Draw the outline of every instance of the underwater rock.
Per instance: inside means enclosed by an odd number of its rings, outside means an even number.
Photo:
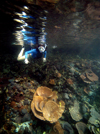
[[[87,126],[91,133],[96,134],[100,134],[100,127],[97,127],[91,124],[87,124]]]
[[[66,93],[62,93],[62,98],[67,99],[69,99],[69,95]]]
[[[99,1],[96,1],[92,2],[87,5],[86,12],[91,19],[100,20],[100,2]]]
[[[10,107],[15,108],[17,107],[17,105],[15,101],[11,101],[10,106]]]
[[[26,109],[22,109],[21,111],[21,115],[25,115],[27,112],[27,110]]]
[[[79,134],[86,134],[87,133],[88,134],[88,130],[89,132],[87,125],[85,123],[81,122],[77,122],[75,125],[77,129]]]
[[[54,126],[53,128],[54,130],[55,131],[59,134],[64,134],[64,131],[61,126],[59,122],[60,121],[57,121]]]
[[[61,78],[62,74],[61,76],[61,72],[60,74],[59,71],[56,69],[54,73],[56,74],[54,76],[57,78]]]
[[[74,67],[71,67],[69,71],[74,75],[75,71],[76,71]]]
[[[60,1],[58,0],[36,0],[36,5],[38,5],[42,7],[44,7],[44,5],[48,7],[48,3],[50,7],[51,4],[53,8],[54,6],[54,5],[58,3]]]
[[[32,120],[31,119],[31,117],[29,113],[28,113],[24,115],[21,120],[22,123],[28,121]]]
[[[20,108],[24,105],[22,103],[18,103],[17,106],[19,108]]]
[[[28,99],[25,99],[24,101],[24,105],[29,105],[30,103]]]
[[[83,118],[80,112],[79,102],[76,100],[74,102],[74,106],[72,106],[69,108],[69,112],[73,120],[78,121],[79,121]]]
[[[23,93],[16,93],[18,94],[14,95],[13,99],[15,100],[13,101],[19,102],[25,98],[23,95]]]
[[[49,82],[49,84],[54,85],[56,84],[54,79],[50,79]]]
[[[24,134],[31,134],[31,131],[26,127],[24,131]]]
[[[100,114],[93,108],[90,109],[91,114],[90,112],[91,117],[89,118],[88,122],[98,127],[100,123]]]
[[[22,117],[20,116],[19,116],[15,118],[15,123],[21,123],[21,121]]]
[[[69,85],[73,85],[74,84],[72,80],[73,79],[68,78],[70,79],[67,79],[67,82]]]
[[[83,21],[80,19],[76,19],[75,21],[74,19],[73,25],[75,28],[79,28],[79,24]]]
[[[61,124],[63,129],[68,132],[66,133],[68,134],[74,134],[74,131],[72,127],[68,122],[59,120],[60,124]]]
[[[89,116],[89,114],[90,110],[88,105],[83,103],[81,105],[81,110],[83,114],[84,119],[88,120]]]

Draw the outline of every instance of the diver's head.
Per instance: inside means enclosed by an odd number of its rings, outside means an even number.
[[[43,44],[39,45],[38,49],[40,53],[43,53],[44,52],[46,48],[45,49],[45,45],[41,45]]]

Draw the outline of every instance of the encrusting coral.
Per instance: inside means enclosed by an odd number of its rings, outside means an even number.
[[[57,101],[57,99],[58,97],[56,92],[51,90],[50,88],[42,86],[40,86],[40,88],[39,86],[34,94],[33,99],[33,100],[31,104],[31,107],[32,111],[36,117],[40,119],[45,121],[46,120],[50,122],[51,123],[57,122],[60,117],[61,117],[63,112],[64,112],[65,107],[65,103],[61,100],[62,101]]]
[[[85,69],[85,73],[84,71],[80,76],[81,79],[86,83],[90,83],[96,81],[98,81],[99,78],[98,77],[91,69],[87,69],[86,71]]]

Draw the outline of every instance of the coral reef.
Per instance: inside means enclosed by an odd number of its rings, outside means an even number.
[[[32,123],[32,121],[28,121],[30,122],[25,122],[21,124],[18,125],[17,123],[13,123],[14,126],[16,127],[15,132],[18,133],[20,131],[25,130],[23,129],[28,128],[30,131],[30,126],[31,128],[30,123]]]
[[[59,120],[60,123],[62,127],[65,131],[65,132],[69,132],[69,134],[74,134],[74,131],[72,127],[69,123],[65,121]]]
[[[85,72],[83,72],[80,76],[82,80],[86,83],[90,83],[95,81],[99,81],[97,80],[99,79],[97,75],[93,73],[94,72],[90,69],[86,69],[88,70],[85,70]]]
[[[88,129],[86,124],[82,122],[77,122],[75,125],[77,129],[79,134],[86,134],[87,133],[88,134]]]
[[[6,71],[3,75],[4,64],[1,66],[0,83],[0,94],[1,100],[0,99],[1,110],[0,118],[4,121],[1,124],[0,133],[22,133],[22,134],[26,133],[43,134],[47,133],[56,134],[60,134],[64,133],[69,134],[80,133],[84,133],[86,125],[86,130],[88,133],[99,134],[100,132],[100,119],[99,121],[100,112],[99,114],[100,109],[99,105],[100,93],[99,91],[100,87],[99,81],[100,71],[100,61],[82,60],[78,58],[74,60],[72,59],[65,59],[62,65],[62,58],[55,57],[54,61],[50,59],[46,64],[41,64],[39,67],[40,61],[38,60],[33,63],[35,64],[30,64],[30,66],[26,66],[21,63],[14,63],[13,68],[8,67],[11,68],[10,73]],[[89,82],[85,82],[81,77],[81,75],[85,76]],[[49,84],[50,79],[55,79],[55,84]],[[61,74],[60,77],[57,76],[57,72]],[[21,69],[16,71],[16,66]],[[6,64],[8,64],[9,58]]]
[[[100,2],[87,0],[47,0],[13,0],[9,1],[5,0],[0,4],[1,18],[0,22],[1,26],[0,33],[1,40],[0,41],[0,84],[0,117],[1,121],[0,126],[0,134],[13,134],[17,133],[26,134],[61,134],[63,133],[68,134],[81,133],[96,134],[100,134],[100,49],[99,45],[100,39]],[[14,35],[10,32],[14,32],[17,23],[12,21],[16,17],[14,12],[23,12],[22,5],[27,3],[30,8],[26,11],[29,12],[34,4],[36,4],[36,7],[42,6],[48,14],[47,26],[46,28],[47,32],[48,54],[47,62],[45,63],[38,59],[31,60],[30,64],[26,65],[22,62],[16,62],[16,56],[19,50],[18,46],[11,45],[14,37],[7,35]],[[36,14],[42,15],[41,12],[36,12]],[[23,38],[20,36],[18,36],[19,32],[15,34],[20,38]],[[16,45],[23,43],[18,40],[18,44]],[[9,22],[5,20],[9,20]],[[4,12],[6,15],[5,17]],[[8,40],[4,39],[7,38]],[[9,52],[10,54],[6,53]]]
[[[54,85],[55,85],[55,80],[54,79],[50,79],[49,84]]]
[[[100,114],[93,108],[90,109],[91,114],[90,112],[91,116],[88,121],[90,123],[98,127],[98,124],[100,124]]]
[[[57,121],[54,126],[53,128],[56,132],[57,131],[58,134],[64,134],[64,131],[61,126],[59,122],[60,121]]]
[[[73,120],[78,121],[79,121],[83,118],[81,112],[80,114],[80,109],[79,104],[77,100],[74,101],[74,106],[71,106],[69,109],[70,114]]]
[[[57,122],[57,120],[61,117],[63,112],[64,112],[65,107],[65,103],[62,101],[57,102],[57,96],[56,92],[51,90],[50,88],[41,86],[42,87],[38,87],[33,97],[33,102],[32,100],[31,107],[32,111],[36,117],[42,120],[46,120],[50,122],[51,123]]]

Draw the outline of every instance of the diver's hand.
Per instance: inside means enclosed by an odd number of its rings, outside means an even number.
[[[46,62],[46,58],[43,58],[43,62]]]
[[[25,64],[28,64],[29,63],[28,59],[25,59]]]

